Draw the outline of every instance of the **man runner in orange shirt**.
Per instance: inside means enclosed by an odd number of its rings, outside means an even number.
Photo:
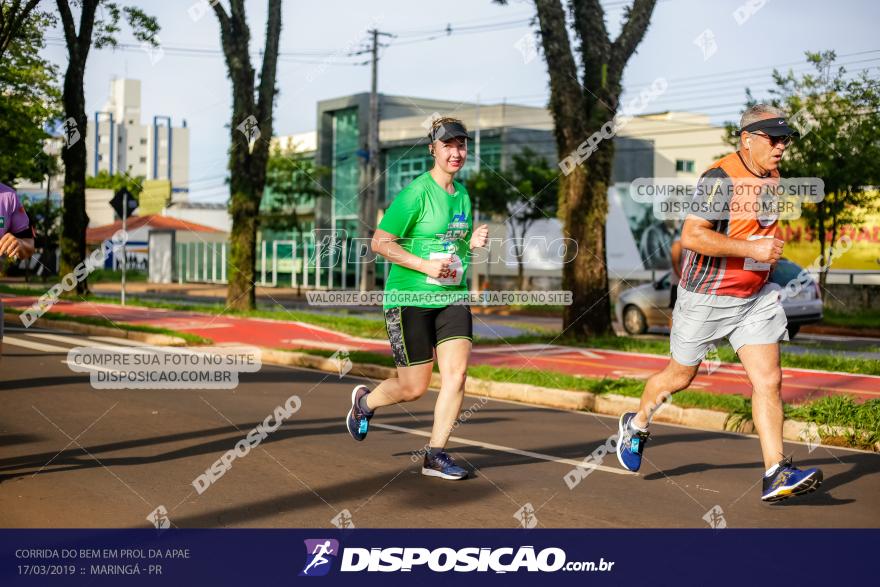
[[[771,106],[759,104],[748,109],[741,118],[739,150],[713,163],[701,177],[682,230],[681,241],[685,254],[670,338],[672,358],[666,367],[647,380],[638,413],[624,413],[620,420],[617,452],[620,463],[629,471],[639,470],[651,416],[671,394],[689,387],[711,344],[726,338],[736,351],[752,385],[753,420],[759,436],[766,470],[763,479],[762,501],[778,501],[815,490],[823,480],[820,469],[798,470],[783,453],[782,431],[784,418],[781,397],[780,340],[788,340],[786,317],[780,299],[779,286],[767,282],[771,269],[781,256],[784,242],[775,238],[778,214],[769,214],[758,203],[764,187],[778,183],[778,164],[796,131],[788,126],[784,113]]]

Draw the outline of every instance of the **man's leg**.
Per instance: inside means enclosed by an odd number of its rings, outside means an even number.
[[[641,398],[640,407],[632,422],[636,428],[646,429],[653,414],[660,405],[667,400],[667,396],[687,388],[699,370],[699,364],[691,366],[679,364],[675,359],[671,359],[663,370],[652,375],[647,381]]]
[[[644,447],[649,435],[647,429],[657,409],[676,392],[686,388],[695,376],[700,364],[689,366],[672,359],[665,368],[648,379],[640,401],[640,407],[637,413],[628,412],[623,414],[619,420],[616,452],[619,461],[624,468],[634,472],[640,469]]]
[[[769,469],[784,458],[782,435],[784,416],[781,395],[781,372],[778,343],[766,344],[745,345],[739,348],[738,355],[753,387],[752,404],[753,419],[761,445],[765,469]]]
[[[468,363],[471,351],[472,342],[465,338],[444,341],[436,347],[437,359],[441,377],[441,389],[435,404],[433,428],[429,446],[441,448],[445,447],[455,422],[458,417],[463,399]]]

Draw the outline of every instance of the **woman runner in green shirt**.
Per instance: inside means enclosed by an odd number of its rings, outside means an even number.
[[[465,187],[453,179],[466,162],[468,133],[461,121],[450,117],[434,120],[429,137],[429,151],[434,160],[433,168],[415,179],[398,194],[386,212],[372,240],[372,249],[392,263],[384,293],[385,322],[397,370],[397,377],[383,381],[372,391],[360,384],[352,391],[352,406],[347,417],[347,428],[354,439],[360,441],[366,437],[370,419],[377,408],[418,399],[428,390],[436,353],[441,378],[441,389],[436,401],[432,434],[424,456],[422,474],[447,479],[464,479],[468,473],[445,452],[444,448],[460,411],[472,343],[472,318],[466,299],[468,290],[466,276],[471,249],[486,246],[489,227],[484,224],[473,230],[470,199]]]

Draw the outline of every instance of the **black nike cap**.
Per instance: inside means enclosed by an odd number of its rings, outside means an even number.
[[[798,131],[788,125],[786,118],[780,117],[774,117],[760,120],[752,123],[742,128],[740,132],[747,132],[762,131],[768,135],[774,137],[799,135]]]

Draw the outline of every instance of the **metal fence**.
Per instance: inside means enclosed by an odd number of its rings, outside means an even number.
[[[344,238],[332,244],[323,240],[316,242],[311,234],[300,240],[267,240],[257,242],[255,268],[258,285],[273,287],[303,287],[313,289],[357,289],[360,278],[361,264],[356,261],[365,255],[365,251],[354,251],[355,246],[363,246],[361,241]],[[192,243],[176,243],[176,278],[179,283],[195,282],[224,284],[228,282],[227,270],[229,251],[228,242],[196,242]],[[388,264],[380,257],[377,261],[377,273],[387,276]]]

